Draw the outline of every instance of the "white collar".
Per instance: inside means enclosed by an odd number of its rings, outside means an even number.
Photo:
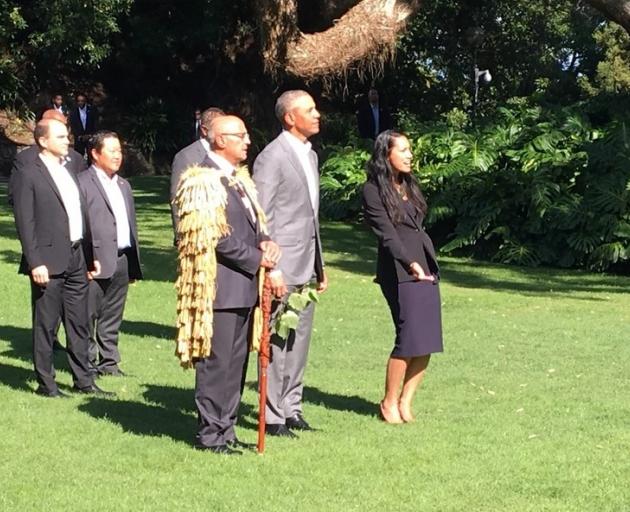
[[[96,171],[99,178],[107,180],[116,183],[118,179],[118,177],[117,173],[114,173],[111,177],[103,170],[99,167],[93,164],[93,166]]]
[[[308,140],[302,141],[294,135],[287,130],[283,130],[283,134],[288,142],[294,149],[299,154],[307,154],[310,152],[312,145]]]
[[[45,153],[40,152],[39,155],[40,158],[46,166],[47,168],[56,167],[60,166],[65,168],[64,165],[67,157],[63,157],[59,159],[53,156],[49,156],[44,154]]]
[[[202,137],[199,140],[207,153],[209,154],[211,151],[209,143],[206,139]]]
[[[228,177],[233,176],[235,169],[234,165],[233,165],[223,157],[215,152],[211,150],[208,153],[211,158],[223,173]]]

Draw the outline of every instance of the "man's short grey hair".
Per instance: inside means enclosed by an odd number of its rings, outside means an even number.
[[[213,143],[215,138],[214,133],[212,126],[215,119],[225,115],[225,112],[219,108],[215,107],[210,107],[202,112],[200,119],[200,124],[206,128],[208,134],[207,138],[210,143]]]
[[[286,124],[284,118],[287,112],[288,112],[292,109],[295,102],[300,98],[304,96],[310,96],[306,91],[302,90],[289,90],[280,95],[277,100],[275,106],[275,113],[276,117],[283,126]]]

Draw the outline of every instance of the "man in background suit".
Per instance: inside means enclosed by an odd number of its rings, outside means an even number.
[[[92,136],[89,147],[93,166],[79,176],[80,187],[85,197],[93,243],[95,258],[101,263],[101,273],[90,282],[89,289],[90,349],[89,353],[91,366],[101,375],[123,376],[124,372],[119,368],[120,356],[118,348],[119,334],[130,280],[142,279],[134,202],[131,188],[127,180],[117,175],[122,163],[122,149],[118,134],[110,131],[99,131]]]
[[[170,186],[170,201],[175,245],[178,239],[177,230],[179,219],[177,208],[174,201],[181,176],[186,169],[192,166],[201,164],[208,156],[210,150],[209,131],[210,124],[214,118],[225,115],[222,110],[214,107],[210,107],[201,114],[200,124],[201,138],[181,150],[176,154],[172,163]]]
[[[196,438],[196,448],[223,454],[241,454],[236,448],[248,448],[254,446],[238,441],[234,431],[248,359],[248,335],[250,331],[254,308],[258,300],[257,273],[260,267],[273,268],[280,255],[278,246],[262,233],[254,205],[234,175],[237,166],[246,159],[250,139],[242,119],[234,116],[219,116],[206,126],[206,135],[212,147],[202,165],[213,169],[222,174],[222,180],[227,192],[226,219],[231,229],[230,233],[219,240],[216,247],[217,262],[216,295],[213,305],[213,333],[211,343],[211,356],[195,361],[196,379],[195,398],[198,414],[198,432]]]
[[[380,133],[393,127],[391,116],[389,110],[380,104],[378,91],[372,87],[368,93],[368,103],[360,106],[357,113],[357,121],[359,133],[362,138],[374,140]]]
[[[87,308],[88,286],[88,267],[97,276],[101,266],[93,257],[92,246],[83,199],[80,192],[76,176],[61,164],[68,152],[69,140],[66,125],[55,119],[45,119],[37,124],[34,132],[35,140],[40,149],[37,161],[11,176],[11,185],[15,220],[23,254],[19,271],[31,277],[34,367],[39,386],[35,393],[54,398],[67,396],[59,390],[55,377],[53,363],[53,343],[60,315],[63,320],[66,333],[68,360],[74,383],[74,390],[81,393],[109,395],[95,385],[88,367],[88,313]]]
[[[70,113],[69,119],[72,132],[74,136],[74,149],[82,155],[86,155],[86,149],[89,138],[96,130],[96,113],[91,105],[87,104],[87,99],[84,94],[80,93],[76,97],[76,106]]]
[[[198,140],[202,137],[201,126],[202,122],[201,119],[202,113],[201,109],[197,108],[194,112],[194,121],[192,135],[193,133],[192,139],[192,143]]]
[[[319,196],[319,180],[317,156],[307,139],[318,133],[320,115],[311,96],[302,90],[284,92],[277,100],[275,113],[284,131],[262,151],[254,163],[253,177],[258,190],[260,203],[267,216],[269,236],[281,246],[282,254],[276,271],[269,273],[274,294],[286,302],[290,293],[311,282],[316,282],[318,292],[323,293],[328,285],[323,263],[318,220]],[[302,408],[303,379],[311,336],[315,303],[311,302],[300,314],[297,328],[284,341],[275,334],[271,341],[271,360],[269,365],[266,415],[268,435],[295,437],[291,429],[312,430],[303,417]]]

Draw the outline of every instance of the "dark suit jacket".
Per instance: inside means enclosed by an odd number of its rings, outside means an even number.
[[[13,164],[11,174],[18,172],[25,168],[34,166],[39,160],[39,149],[37,145],[32,145],[18,153],[15,158]],[[70,147],[66,165],[64,166],[69,170],[76,174],[80,173],[87,168],[85,160],[80,154]],[[13,204],[11,183],[10,181],[7,193],[9,206]]]
[[[19,272],[30,275],[31,269],[45,264],[50,275],[59,275],[66,270],[69,262],[71,247],[69,232],[68,219],[60,194],[42,159],[38,158],[31,165],[11,175],[11,182],[14,216],[23,254]],[[83,219],[83,250],[88,268],[93,269],[93,253],[84,197],[80,194]],[[79,187],[76,175],[71,172],[70,174]]]
[[[262,252],[258,247],[260,242],[269,238],[261,233],[258,224],[253,221],[241,198],[236,190],[228,185],[227,179],[222,179],[228,194],[226,209],[227,222],[231,229],[231,233],[219,240],[216,249],[218,263],[217,267],[216,294],[213,308],[218,310],[254,307],[258,299],[257,273],[262,259]],[[208,158],[202,162],[203,166],[218,170],[214,162]]]
[[[176,206],[174,202],[180,178],[184,171],[190,167],[195,165],[199,165],[207,159],[209,163],[211,160],[201,141],[197,140],[181,150],[176,154],[172,163],[169,199],[170,197],[171,210],[175,241],[177,241],[177,228],[179,221],[179,217]],[[216,166],[212,161],[212,168]]]
[[[79,183],[86,202],[91,231],[94,256],[101,264],[101,273],[97,279],[107,279],[111,278],[117,267],[118,250],[116,224],[116,219],[106,193],[99,179],[95,168],[91,167],[79,176]],[[129,220],[132,246],[128,255],[128,273],[130,279],[142,279],[138,241],[135,209],[132,190],[127,180],[118,175],[118,184],[125,200]]]
[[[413,281],[414,277],[409,272],[409,267],[412,262],[418,262],[426,274],[439,274],[439,269],[433,245],[431,240],[422,225],[423,215],[416,211],[414,215],[405,214],[402,221],[397,226],[392,223],[380,197],[378,186],[368,181],[363,187],[363,206],[366,220],[378,238],[377,280],[382,283],[389,280],[396,280],[400,282]]]
[[[369,103],[362,105],[357,112],[357,120],[358,130],[361,137],[364,138],[375,139],[375,123],[371,107]],[[379,104],[379,133],[392,128],[393,124],[391,116],[388,109]]]
[[[91,105],[87,105],[86,108],[87,109],[86,126],[84,130],[80,117],[79,109],[76,107],[71,110],[69,117],[69,121],[73,135],[74,135],[75,139],[85,135],[89,135],[95,133],[96,129],[96,113]]]

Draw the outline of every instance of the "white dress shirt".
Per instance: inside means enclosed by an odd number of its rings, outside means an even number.
[[[40,158],[44,163],[60,194],[66,212],[68,216],[68,222],[70,239],[73,243],[82,239],[83,235],[83,220],[81,210],[81,206],[79,189],[76,183],[59,159],[52,157],[46,156],[40,153]]]
[[[110,205],[113,211],[116,222],[117,243],[119,251],[131,247],[131,236],[129,218],[126,203],[118,181],[118,176],[115,174],[111,177],[101,169],[94,165],[98,178],[106,193]]]
[[[307,141],[303,142],[289,132],[285,130],[283,134],[287,140],[297,156],[307,181],[308,190],[313,210],[315,211],[317,207],[317,199],[318,195],[317,184],[315,177],[316,173],[316,169],[314,169],[310,157],[311,143]]]
[[[371,109],[373,118],[374,120],[374,133],[375,139],[380,133],[380,119],[379,104],[370,104]]]
[[[84,130],[86,129],[87,117],[87,106],[78,109],[81,122]]]
[[[209,157],[219,166],[219,170],[223,173],[226,178],[230,179],[234,179],[235,167],[223,157],[211,150],[208,150]],[[243,203],[254,223],[256,222],[256,214],[252,204],[242,185],[236,181],[237,185],[237,190]],[[204,139],[200,139],[204,142],[209,145]]]

